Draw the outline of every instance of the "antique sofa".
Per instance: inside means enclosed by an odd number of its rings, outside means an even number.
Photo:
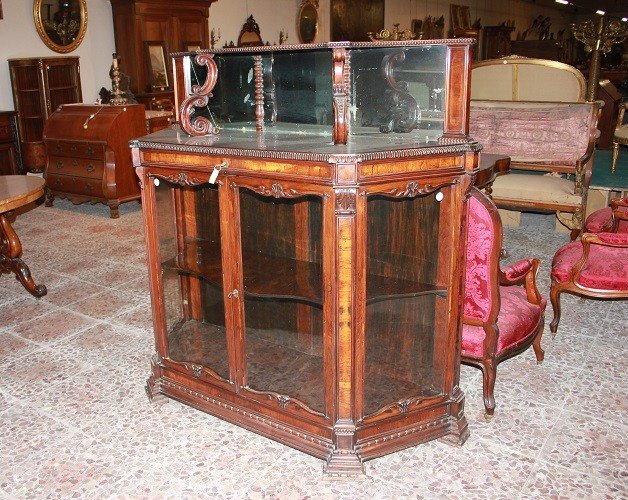
[[[474,66],[472,75],[470,123],[470,135],[483,145],[483,152],[503,154],[511,157],[512,174],[497,178],[492,187],[492,196],[498,208],[522,211],[555,211],[559,221],[570,230],[573,238],[582,230],[592,166],[600,103],[584,102],[585,79],[577,69],[559,62],[511,56],[507,58],[483,61]]]

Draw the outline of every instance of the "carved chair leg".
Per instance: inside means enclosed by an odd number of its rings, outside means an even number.
[[[496,376],[496,365],[494,357],[484,361],[482,369],[483,379],[483,397],[485,408],[485,415],[486,419],[491,419],[494,413],[495,407],[494,392],[494,388]]]
[[[570,239],[571,241],[575,241],[581,233],[582,229],[572,229],[570,233]]]
[[[541,341],[543,330],[542,326],[536,334],[533,343],[533,347],[537,362],[537,364],[541,364],[544,359],[544,351],[541,347]]]
[[[550,300],[553,308],[554,316],[550,324],[550,329],[551,333],[555,335],[557,331],[558,325],[561,317],[560,298],[560,290],[558,286],[553,282],[550,291]]]
[[[616,164],[618,156],[619,150],[619,143],[617,142],[613,142],[612,155],[611,168],[611,172],[614,173],[616,168]]]

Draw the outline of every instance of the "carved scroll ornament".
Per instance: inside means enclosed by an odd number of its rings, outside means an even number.
[[[206,107],[212,94],[211,92],[216,85],[218,72],[216,63],[213,58],[213,54],[198,54],[195,58],[194,62],[201,66],[207,66],[207,77],[203,85],[192,85],[192,94],[183,101],[180,107],[180,117],[182,129],[191,136],[198,136],[219,133],[219,129],[209,118],[202,116],[192,117],[195,108],[200,107]]]

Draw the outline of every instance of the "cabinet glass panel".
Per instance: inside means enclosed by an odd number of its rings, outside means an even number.
[[[316,411],[324,412],[323,334],[322,311],[323,290],[321,256],[322,234],[322,200],[317,197],[301,197],[294,199],[264,197],[246,189],[240,189],[240,209],[246,338],[245,343],[247,386],[255,391],[269,391],[297,399]]]
[[[383,48],[356,49],[351,51],[351,85],[352,105],[350,111],[350,130],[352,135],[410,134],[418,143],[434,141],[443,134],[443,115],[445,96],[446,47],[441,45]]]
[[[448,337],[446,311],[446,287],[439,285],[439,223],[441,207],[433,194],[411,198],[398,199],[376,195],[367,197],[367,295],[365,337],[364,415],[372,414],[384,406],[399,401],[430,398],[442,394],[443,370],[442,342]]]
[[[161,180],[156,189],[157,229],[163,286],[169,358],[176,361],[191,363],[209,368],[221,377],[228,380],[229,374],[226,333],[225,328],[219,214],[218,190],[216,186],[206,184],[198,187],[178,187]]]

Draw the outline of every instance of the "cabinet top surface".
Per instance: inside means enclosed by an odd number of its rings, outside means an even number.
[[[331,137],[325,137],[318,134],[299,131],[291,131],[289,126],[268,127],[262,132],[258,132],[252,127],[243,127],[239,129],[222,130],[220,134],[192,137],[174,126],[132,141],[131,145],[140,149],[156,149],[177,152],[219,155],[329,162],[339,157],[349,161],[363,161],[414,157],[418,156],[454,154],[480,150],[480,146],[475,142],[466,142],[462,139],[458,142],[450,144],[439,144],[435,141],[426,142],[416,133],[388,135],[382,134],[350,136],[347,144],[333,144]]]

